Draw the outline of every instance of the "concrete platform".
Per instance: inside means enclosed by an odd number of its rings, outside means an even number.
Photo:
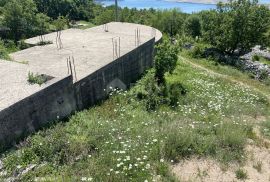
[[[103,25],[84,30],[76,29],[69,29],[62,32],[62,36],[63,49],[57,49],[56,42],[56,33],[48,34],[44,36],[46,41],[52,41],[53,44],[42,46],[35,46],[31,48],[11,54],[13,61],[8,61],[0,60],[0,111],[24,98],[33,94],[45,88],[51,84],[68,75],[67,57],[74,56],[77,78],[76,82],[85,77],[113,61],[113,51],[112,38],[116,37],[120,37],[121,43],[120,54],[123,55],[136,48],[135,43],[135,31],[138,27],[140,31],[140,43],[142,44],[153,38],[155,36],[158,42],[162,36],[161,32],[151,27],[135,24],[114,22],[108,24],[108,32],[104,31]],[[54,78],[41,86],[35,85],[30,85],[27,81],[28,72],[44,74],[54,77]],[[39,42],[39,37],[35,37],[25,41],[30,44],[35,44]]]

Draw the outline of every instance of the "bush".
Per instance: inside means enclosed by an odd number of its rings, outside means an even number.
[[[178,105],[178,102],[181,97],[181,96],[186,94],[187,90],[183,84],[179,83],[171,83],[173,84],[166,83],[166,85],[160,84],[159,86],[155,77],[155,70],[152,69],[138,82],[136,86],[132,88],[131,92],[132,96],[130,97],[135,97],[140,100],[144,102],[147,111],[152,111],[156,110],[159,106],[163,104],[166,105],[173,106],[173,107]]]
[[[148,111],[152,111],[157,109],[158,106],[162,103],[163,103],[163,89],[161,85],[160,87],[157,83],[155,76],[155,71],[152,69],[145,75],[143,79],[139,81],[137,85],[133,88],[131,92],[137,99],[142,100],[145,102],[145,106]]]
[[[164,41],[164,42],[160,44],[156,47],[157,51],[155,58],[155,63],[154,67],[156,71],[155,74],[155,76],[158,82],[158,84],[164,84],[165,82],[165,73],[170,72],[168,73],[172,73],[174,70],[175,69],[178,58],[178,54],[179,50],[178,47],[174,46],[167,40]]]
[[[195,15],[192,15],[188,17],[185,21],[184,27],[185,31],[185,33],[193,37],[194,38],[201,36],[201,21],[199,17]]]
[[[167,86],[167,91],[166,95],[168,99],[169,105],[173,106],[177,106],[178,105],[179,97],[180,99],[181,95],[185,95],[187,93],[187,89],[180,83],[174,83]]]
[[[8,51],[5,46],[3,41],[1,39],[0,42],[0,59],[10,60],[10,58],[8,54]]]
[[[36,73],[37,74],[35,74],[31,72],[29,72],[28,75],[28,82],[31,84],[36,84],[41,85],[47,81],[46,77],[44,75],[40,75]]]
[[[9,53],[18,51],[18,47],[16,45],[14,41],[10,40],[5,40],[5,46],[7,50],[8,54]]]
[[[204,52],[206,48],[206,47],[205,45],[200,43],[196,43],[190,52],[190,55],[194,58],[200,58],[204,57]]]
[[[265,79],[269,78],[269,74],[267,70],[265,69],[266,70],[262,70],[259,77],[260,80],[267,80]]]
[[[262,133],[262,134],[266,135],[264,136],[270,137],[270,120],[268,120],[262,123],[262,129],[261,127]]]
[[[236,178],[240,180],[246,180],[248,177],[247,172],[242,169],[238,169],[237,171],[236,169],[235,175],[236,173]]]

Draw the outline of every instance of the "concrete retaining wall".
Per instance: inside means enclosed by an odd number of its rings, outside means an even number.
[[[75,87],[77,98],[78,108],[81,109],[94,105],[98,101],[104,99],[107,95],[110,87],[124,89],[130,85],[130,83],[134,83],[141,75],[144,71],[152,66],[153,62],[153,54],[155,42],[153,39],[144,44],[125,55],[119,58],[113,62],[100,69],[92,74],[76,83],[75,82]]]
[[[93,73],[81,80],[73,84],[72,76],[67,77],[24,99],[4,110],[0,111],[0,152],[4,150],[16,141],[39,129],[52,121],[65,118],[77,110],[80,110],[91,106],[95,104],[99,101],[107,97],[109,87],[117,87],[125,90],[129,85],[137,80],[145,70],[152,66],[153,62],[155,39],[153,38],[132,51]]]
[[[76,101],[74,98],[74,89],[73,85],[72,76],[69,76],[65,78],[28,97],[5,109],[0,112],[0,151],[11,144],[15,141],[35,131],[49,122],[54,120],[61,119],[71,114],[76,108]]]

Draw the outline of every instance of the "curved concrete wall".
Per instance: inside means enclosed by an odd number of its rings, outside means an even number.
[[[100,69],[77,82],[73,84],[72,76],[69,76],[30,96],[18,102],[6,109],[0,111],[0,152],[11,146],[11,144],[18,140],[39,129],[52,121],[65,118],[77,110],[80,110],[91,106],[101,100],[107,98],[108,92],[103,90],[110,86],[127,87],[138,79],[144,71],[152,66],[154,54],[155,38],[152,39]],[[158,43],[161,40],[157,40]]]

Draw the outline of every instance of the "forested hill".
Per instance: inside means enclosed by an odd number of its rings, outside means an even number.
[[[155,27],[171,37],[178,39],[183,36],[187,38],[198,38],[202,41],[213,46],[223,52],[233,53],[237,50],[241,52],[245,52],[255,45],[261,45],[266,46],[270,41],[270,32],[269,28],[270,16],[269,9],[265,6],[256,4],[257,1],[244,0],[244,1],[237,0],[226,4],[219,4],[215,10],[204,11],[192,14],[186,14],[176,9],[170,10],[158,10],[152,9],[146,10],[142,10],[123,8],[119,8],[119,15],[118,20],[122,22],[127,22],[143,24]],[[98,25],[110,22],[115,20],[115,10],[113,6],[109,7],[103,7],[93,2],[93,0],[2,0],[0,6],[0,33],[2,41],[0,45],[2,48],[1,58],[6,58],[7,52],[25,48],[22,40],[31,37],[48,33],[60,29],[72,27],[73,23],[77,21],[82,20],[89,22],[94,25]]]
[[[0,181],[145,181],[217,181],[221,179],[227,181],[269,181],[270,161],[270,21],[270,11],[268,7],[258,4],[256,0],[234,0],[227,3],[217,5],[217,9],[190,14],[186,14],[178,10],[143,10],[119,8],[119,21],[150,25],[163,32],[164,40],[156,48],[156,54],[153,67],[129,91],[110,90],[110,98],[99,105],[84,111],[76,113],[68,119],[56,124],[53,120],[50,126],[18,143],[10,150],[0,154]],[[87,28],[76,25],[83,24],[93,26],[115,21],[115,8],[98,6],[91,0],[0,0],[0,59],[11,59],[8,54],[28,47],[23,39],[69,28]],[[29,73],[24,79],[29,82],[39,84],[39,77]],[[6,68],[3,74],[16,74]],[[27,60],[23,60],[26,65]],[[243,65],[247,65],[245,70]]]

